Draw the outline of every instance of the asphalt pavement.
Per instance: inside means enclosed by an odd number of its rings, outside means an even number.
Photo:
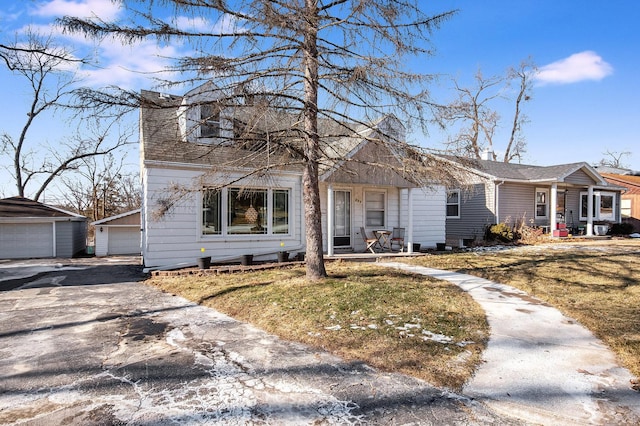
[[[141,283],[144,278],[138,259],[119,258],[44,262],[38,261],[0,263],[0,424],[37,425],[66,424],[98,425],[229,424],[413,424],[508,425],[523,424],[470,398],[437,388],[411,377],[377,371],[361,363],[350,363],[325,352],[282,340],[245,323]]]

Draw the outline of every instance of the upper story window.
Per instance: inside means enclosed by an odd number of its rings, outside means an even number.
[[[385,221],[386,211],[385,192],[369,191],[365,191],[365,213],[366,221],[365,219],[366,226],[373,227],[385,227]]]
[[[221,136],[221,131],[220,112],[218,108],[212,104],[202,104],[200,107],[200,129],[199,136],[202,138],[217,138]]]
[[[535,218],[547,218],[549,215],[549,189],[536,189],[535,202]]]
[[[460,218],[460,190],[451,190],[447,192],[446,209],[446,218]]]
[[[215,87],[214,83],[206,83],[185,94],[177,111],[179,130],[185,141],[202,144],[224,144],[233,138],[233,109],[223,103],[223,93]]]

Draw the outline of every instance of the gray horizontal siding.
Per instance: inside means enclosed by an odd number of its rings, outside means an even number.
[[[579,170],[574,173],[568,176],[564,180],[564,182],[569,183],[583,185],[592,185],[596,182],[586,173],[582,170]]]
[[[495,223],[495,216],[492,207],[494,202],[493,191],[493,183],[487,182],[486,184],[482,183],[472,185],[472,186],[461,191],[460,218],[446,218],[446,235],[447,241],[454,243],[461,239],[481,239],[484,234],[485,226]]]

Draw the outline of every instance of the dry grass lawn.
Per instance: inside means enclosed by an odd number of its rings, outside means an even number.
[[[518,288],[554,306],[567,315],[576,319],[607,344],[618,356],[622,364],[636,376],[640,378],[640,240],[612,240],[608,241],[574,242],[562,243],[552,246],[532,246],[521,249],[489,253],[459,253],[440,256],[428,256],[417,258],[414,262],[420,265],[472,274]]]
[[[350,360],[361,360],[382,370],[406,373],[440,386],[458,390],[473,373],[488,339],[488,325],[483,311],[468,295],[449,283],[386,268],[370,263],[331,262],[327,264],[329,278],[316,282],[305,281],[303,267],[297,267],[211,276],[154,277],[147,282],[166,291],[214,308],[237,319],[249,322],[282,338],[301,342],[324,349]]]
[[[253,324],[285,339],[298,341],[327,350],[350,360],[360,360],[386,371],[402,372],[457,391],[472,375],[488,339],[488,327],[483,311],[468,295],[449,283],[386,268],[370,263],[333,262],[326,264],[330,277],[317,283],[304,280],[304,267],[299,267],[211,276],[154,277],[148,283]],[[640,240],[614,240],[603,242],[586,242],[524,247],[514,250],[480,253],[475,252],[429,255],[405,261],[431,267],[468,273],[513,286],[539,298],[579,321],[614,350],[623,364],[636,376],[640,376]]]

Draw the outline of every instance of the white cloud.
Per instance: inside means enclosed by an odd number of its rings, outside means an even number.
[[[121,4],[119,1],[115,2],[108,0],[51,0],[51,1],[40,3],[31,13],[36,16],[47,17],[59,17],[67,15],[83,18],[88,18],[96,16],[106,21],[112,20],[118,16],[121,10]]]
[[[592,51],[586,51],[574,54],[564,59],[540,67],[536,75],[536,80],[542,83],[568,84],[588,80],[600,80],[612,74],[613,72],[613,67],[602,59],[598,54]]]
[[[172,45],[161,47],[151,40],[142,41],[131,45],[123,45],[117,40],[103,39],[97,49],[96,53],[98,60],[97,68],[85,68],[81,73],[84,78],[84,83],[93,87],[111,85],[129,89],[149,88],[153,85],[152,78],[169,78],[170,74],[166,69],[171,59],[182,55],[177,50],[180,46]]]
[[[177,28],[185,30],[192,30],[205,31],[211,28],[211,25],[207,19],[200,17],[191,17],[181,16],[176,18],[176,24]]]

